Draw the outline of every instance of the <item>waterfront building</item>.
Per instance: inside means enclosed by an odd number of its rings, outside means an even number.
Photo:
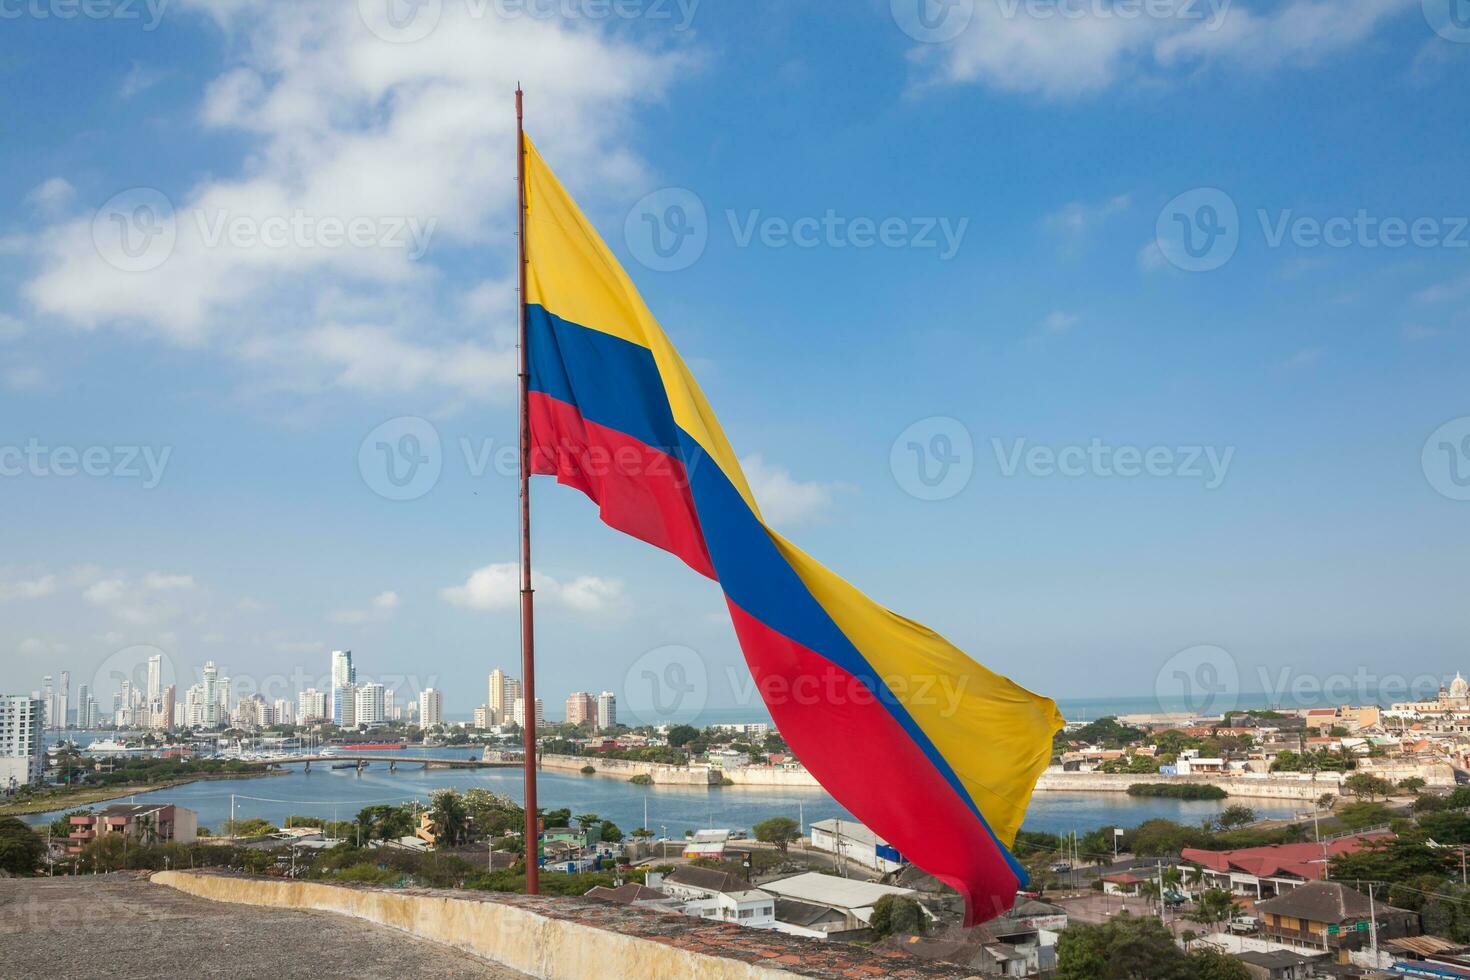
[[[812,848],[835,855],[842,861],[852,861],[864,867],[884,873],[898,870],[904,865],[898,851],[864,825],[856,821],[834,818],[814,822],[811,826],[810,839]]]
[[[340,719],[337,723],[340,727],[347,728],[356,727],[358,723],[357,712],[357,685],[348,683],[337,692],[340,697]]]
[[[297,717],[300,723],[304,725],[329,720],[327,697],[325,693],[314,688],[309,688],[298,695],[298,704]]]
[[[355,714],[355,706],[350,709],[347,705],[347,688],[356,684],[356,675],[350,650],[332,651],[331,658],[331,720],[338,725],[347,725],[346,714]]]
[[[356,713],[355,725],[377,725],[385,723],[387,719],[387,690],[381,683],[367,683],[357,688],[355,694]]]
[[[420,727],[426,728],[443,724],[443,705],[442,692],[433,688],[427,688],[419,695],[418,706],[418,715]]]
[[[1374,841],[1386,840],[1394,836],[1388,831],[1339,838],[1320,843],[1311,842],[1274,845],[1223,851],[1184,848],[1180,856],[1181,861],[1202,870],[1202,887],[1229,891],[1233,894],[1258,899],[1269,898],[1287,893],[1308,883],[1325,879],[1331,858],[1360,851]]]
[[[565,715],[566,723],[570,725],[579,725],[585,722],[596,724],[597,708],[597,701],[590,692],[573,692],[565,701]]]
[[[517,724],[524,728],[531,724],[527,721],[526,704],[523,698],[517,697],[514,703],[510,717]],[[534,727],[538,729],[545,726],[544,715],[544,706],[541,698],[536,698],[534,702]]]
[[[616,700],[615,692],[603,691],[597,697],[597,728],[604,730],[611,729],[617,725]]]
[[[11,792],[23,785],[39,783],[43,777],[44,765],[44,739],[45,703],[40,697],[17,695],[13,696],[0,696],[0,792]]]
[[[295,724],[295,718],[294,707],[291,701],[287,699],[275,699],[273,705],[273,724],[286,726]]]
[[[55,705],[55,693],[52,675],[44,675],[40,698],[42,705],[42,720],[43,728],[47,730],[53,729],[56,710]]]
[[[512,693],[512,681],[501,668],[497,668],[489,674],[486,706],[493,712],[489,727],[503,723],[509,719],[517,693]]]
[[[192,723],[210,727],[216,726],[219,700],[219,696],[217,680],[218,676],[217,668],[213,661],[207,661],[204,666],[202,672],[202,682],[199,694],[199,720]]]
[[[479,706],[475,710],[473,716],[473,728],[480,730],[486,730],[496,726],[496,713],[488,704]]]
[[[59,673],[59,683],[53,729],[60,730],[67,728],[70,702],[70,672],[62,669]]]
[[[709,726],[719,731],[730,734],[743,736],[749,739],[763,740],[772,729],[771,725],[764,723],[722,723]]]

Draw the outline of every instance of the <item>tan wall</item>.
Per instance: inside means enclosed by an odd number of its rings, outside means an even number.
[[[1130,785],[1140,783],[1198,784],[1218,786],[1234,797],[1314,801],[1324,793],[1339,793],[1340,784],[1337,774],[1318,773],[1315,781],[1278,776],[1258,777],[1212,776],[1199,775],[1177,776],[1089,773],[1068,773],[1050,769],[1042,774],[1036,786],[1038,792],[1126,792]]]
[[[447,945],[545,980],[602,980],[608,976],[609,964],[617,964],[617,975],[632,977],[678,977],[693,980],[790,980],[790,973],[694,952],[566,920],[545,917],[527,909],[491,901],[338,886],[316,882],[249,879],[174,871],[154,873],[152,881],[205,899],[257,906],[312,909],[349,915]]]

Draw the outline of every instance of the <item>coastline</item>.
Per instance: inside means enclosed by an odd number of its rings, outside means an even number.
[[[101,803],[111,802],[131,796],[167,790],[194,783],[230,779],[252,779],[285,774],[284,770],[273,769],[260,772],[221,774],[203,774],[166,780],[158,783],[136,784],[120,787],[99,787],[91,790],[40,799],[33,799],[21,804],[0,804],[0,816],[24,817],[91,806]]]

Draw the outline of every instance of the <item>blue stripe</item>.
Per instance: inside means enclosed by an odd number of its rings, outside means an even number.
[[[528,350],[531,389],[575,406],[586,420],[623,432],[682,461],[689,475],[695,507],[718,581],[730,600],[770,628],[822,656],[859,680],[891,713],[983,825],[1023,885],[1029,880],[1026,872],[995,835],[961,781],[937,747],[805,586],[718,464],[708,458],[701,446],[675,423],[652,351],[617,337],[564,320],[538,305],[527,306]]]

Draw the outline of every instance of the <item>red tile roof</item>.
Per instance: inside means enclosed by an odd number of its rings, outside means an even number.
[[[1186,847],[1181,853],[1182,860],[1222,873],[1233,871],[1260,877],[1292,876],[1308,880],[1320,880],[1325,877],[1324,846],[1316,842],[1267,846],[1226,851],[1213,851]],[[1355,853],[1363,849],[1368,841],[1393,837],[1389,832],[1359,835],[1326,842],[1326,857]]]

